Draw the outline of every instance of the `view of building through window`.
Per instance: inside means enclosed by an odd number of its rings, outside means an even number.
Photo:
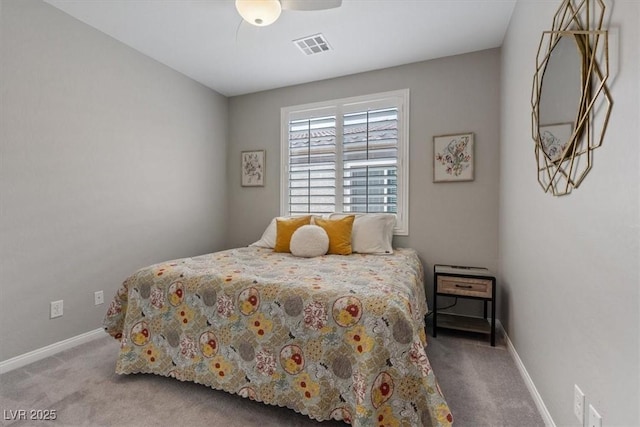
[[[351,99],[346,102],[324,103],[316,108],[307,106],[283,108],[283,160],[286,164],[282,172],[282,215],[321,214],[336,212],[371,213],[395,213],[398,219],[409,204],[401,197],[407,191],[401,191],[403,185],[407,186],[408,174],[402,171],[408,149],[408,135],[401,130],[407,127],[407,114],[403,111],[406,93],[400,91],[389,94],[371,95],[362,100]]]
[[[342,200],[342,212],[397,212],[397,190],[398,112],[396,108],[385,109],[346,114],[342,116],[342,134],[336,138],[336,116],[329,116],[289,122],[289,198],[290,214],[301,213],[327,213],[335,211],[338,197]],[[338,185],[341,176],[342,186]]]

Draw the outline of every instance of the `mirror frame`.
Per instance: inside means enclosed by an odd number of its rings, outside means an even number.
[[[592,166],[593,150],[601,146],[613,104],[606,82],[609,76],[608,43],[608,31],[602,29],[605,7],[603,0],[563,0],[553,19],[552,29],[543,32],[538,49],[532,92],[532,136],[535,143],[535,153],[537,164],[538,181],[545,192],[550,192],[556,196],[568,194],[580,185]],[[574,38],[581,56],[581,90],[580,99],[569,139],[560,157],[552,159],[544,149],[540,131],[540,104],[542,92],[543,78],[553,50],[563,36],[570,36]],[[596,14],[592,16],[592,1]]]

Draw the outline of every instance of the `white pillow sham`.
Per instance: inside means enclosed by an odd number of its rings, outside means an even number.
[[[275,246],[277,230],[277,225],[276,223],[277,217],[274,217],[271,221],[259,240],[249,245],[250,246],[262,247],[267,248],[274,248]]]
[[[249,245],[250,246],[269,248],[273,249],[275,247],[277,232],[277,219],[284,219],[293,218],[294,216],[280,217],[274,217],[271,221],[259,240]],[[312,215],[311,220],[311,224],[315,224],[314,219],[315,216]]]
[[[357,214],[352,229],[352,251],[357,253],[374,254],[393,254],[392,240],[396,219],[395,214],[375,213],[368,213],[366,214]],[[329,215],[329,219],[338,219],[350,215],[354,215],[351,213],[334,213]]]

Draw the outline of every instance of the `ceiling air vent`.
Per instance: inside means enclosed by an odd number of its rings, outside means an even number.
[[[327,41],[322,34],[318,34],[309,36],[292,41],[305,55],[312,55],[324,52],[331,50],[331,48]]]

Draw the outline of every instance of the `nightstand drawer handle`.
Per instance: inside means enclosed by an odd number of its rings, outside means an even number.
[[[466,285],[456,284],[455,285],[456,288],[470,289],[474,288],[470,285]]]

